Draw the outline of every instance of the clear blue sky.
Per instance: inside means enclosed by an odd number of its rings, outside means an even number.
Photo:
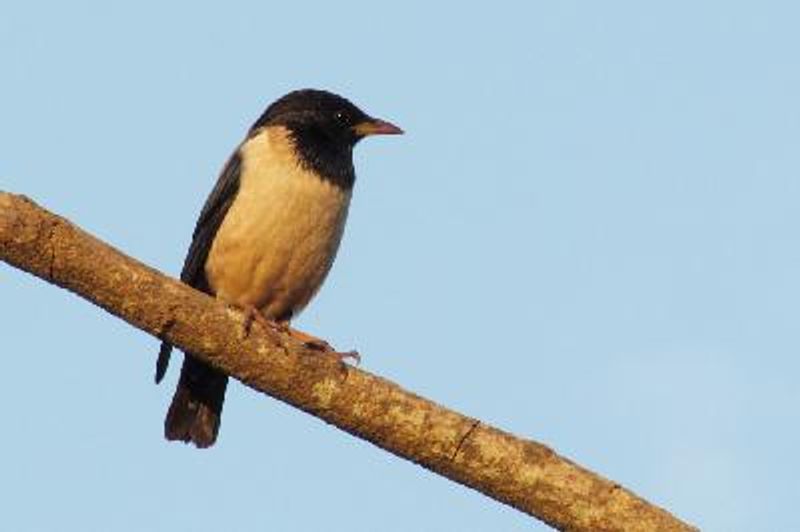
[[[430,3],[354,4],[143,2],[115,8],[108,2],[20,2],[6,5],[0,18],[0,189],[24,193],[150,265],[177,274],[197,215],[226,157],[267,103],[291,89],[309,86],[339,91],[371,113],[402,125],[407,136],[366,140],[357,150],[358,185],[342,250],[325,288],[297,324],[339,347],[360,349],[364,367],[456,409],[547,445],[710,531],[800,530],[798,513],[800,253],[798,244],[800,176],[800,7],[792,2],[558,2],[490,2],[481,8]],[[236,384],[230,387],[219,445],[206,453],[162,440],[162,421],[178,373],[174,367],[161,387],[152,384],[157,341],[70,294],[0,265],[0,321],[3,331],[2,442],[0,446],[0,529],[20,531],[256,530],[331,531],[545,530],[527,517]]]

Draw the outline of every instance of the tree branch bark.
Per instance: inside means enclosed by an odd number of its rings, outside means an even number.
[[[310,352],[289,336],[256,327],[244,338],[241,313],[127,256],[24,197],[0,192],[0,259],[35,276],[73,292],[144,331],[191,352],[250,387],[296,407],[381,448],[529,514],[561,530],[590,531],[682,531],[697,530],[618,485],[574,464],[538,442],[522,439],[410,393],[391,382],[355,367],[344,367],[334,358]]]

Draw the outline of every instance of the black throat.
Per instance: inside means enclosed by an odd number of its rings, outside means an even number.
[[[314,172],[322,179],[331,183],[345,190],[352,189],[355,181],[355,174],[352,156],[352,144],[339,142],[333,140],[318,129],[299,127],[289,127],[291,139],[294,143],[294,147],[301,163],[305,168]]]

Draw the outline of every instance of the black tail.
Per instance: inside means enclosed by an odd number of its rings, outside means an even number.
[[[184,361],[179,382],[165,420],[165,437],[169,440],[176,440],[193,443],[199,448],[205,448],[213,445],[217,437],[228,378],[225,374],[219,372],[206,364],[187,354]]]

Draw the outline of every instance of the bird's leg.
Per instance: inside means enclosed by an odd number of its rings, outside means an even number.
[[[244,305],[239,306],[244,314],[244,326],[245,336],[249,335],[252,325],[254,321],[264,328],[269,328],[273,327],[260,311],[252,305]]]
[[[281,323],[275,322],[268,319],[254,306],[249,304],[238,304],[228,302],[228,305],[242,312],[244,317],[243,330],[243,334],[245,338],[249,335],[254,322],[258,323],[262,328],[279,332],[287,332],[288,326]]]
[[[360,364],[361,359],[359,353],[354,350],[343,352],[338,352],[326,341],[309,334],[290,327],[288,322],[278,322],[279,326],[283,326],[288,334],[295,339],[303,343],[307,348],[323,352],[337,357],[342,362],[346,359],[350,359]]]
[[[284,333],[301,342],[307,348],[325,353],[337,357],[342,363],[346,359],[350,359],[359,365],[361,360],[360,355],[356,350],[352,350],[344,352],[338,352],[326,341],[309,334],[290,327],[288,320],[283,320],[273,321],[266,318],[255,306],[247,304],[242,304],[228,303],[229,305],[242,311],[244,316],[243,330],[245,338],[249,335],[253,322],[259,324],[262,328],[280,333]]]

